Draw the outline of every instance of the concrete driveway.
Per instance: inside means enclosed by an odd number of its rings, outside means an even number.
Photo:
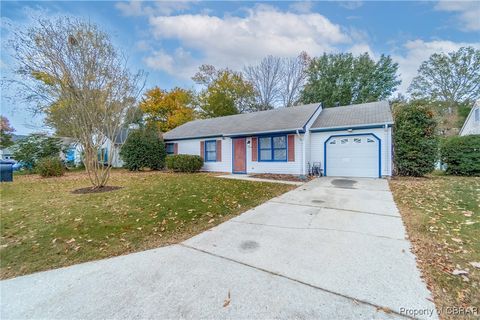
[[[401,219],[385,180],[371,179],[344,179],[320,178],[272,200],[181,244],[35,274],[1,282],[1,319],[16,318],[236,318],[374,319],[437,318],[430,294],[421,280]]]

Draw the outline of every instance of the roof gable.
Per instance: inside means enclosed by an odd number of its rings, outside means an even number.
[[[381,124],[389,124],[393,123],[393,119],[389,104],[387,101],[380,101],[378,102],[373,102],[361,104],[328,108],[323,109],[319,116],[312,125],[311,129],[346,127],[352,127],[364,125]]]
[[[466,135],[471,134],[468,129],[473,129],[469,127],[472,126],[473,126],[474,119],[474,115],[475,110],[480,109],[480,100],[477,100],[472,107],[459,132],[459,135]],[[476,132],[474,131],[478,132],[479,129],[477,129],[472,131]]]

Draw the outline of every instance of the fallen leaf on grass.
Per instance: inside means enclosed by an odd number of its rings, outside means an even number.
[[[75,239],[73,238],[67,241],[65,242],[68,244],[75,242]]]
[[[210,219],[208,222],[209,224],[214,222],[216,220],[214,219]]]
[[[229,289],[227,296],[228,297],[224,300],[223,307],[227,307],[230,304],[231,300],[230,294],[230,290]]]
[[[480,262],[470,262],[470,266],[471,265],[476,268],[479,269],[480,269]]]

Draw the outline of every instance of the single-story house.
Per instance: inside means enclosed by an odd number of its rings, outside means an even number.
[[[311,166],[320,166],[325,176],[364,177],[375,177],[392,176],[392,129],[393,119],[388,101],[376,102],[323,109],[320,103],[200,120],[195,120],[184,124],[164,134],[168,154],[185,154],[200,155],[205,160],[203,170],[207,171],[236,173],[240,174],[263,173],[306,175]]]
[[[471,135],[480,135],[480,101],[477,101],[471,109],[459,133],[460,136]]]

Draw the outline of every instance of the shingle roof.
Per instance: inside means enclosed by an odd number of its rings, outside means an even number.
[[[268,132],[297,130],[303,128],[320,105],[319,103],[311,104],[286,108],[280,108],[271,110],[207,119],[191,121],[176,128],[164,134],[164,139],[169,140],[215,136],[230,136]]]
[[[362,125],[378,124],[393,123],[393,119],[389,104],[387,101],[375,102],[329,108],[323,109],[319,116],[313,124],[311,129],[328,128],[357,126]]]

